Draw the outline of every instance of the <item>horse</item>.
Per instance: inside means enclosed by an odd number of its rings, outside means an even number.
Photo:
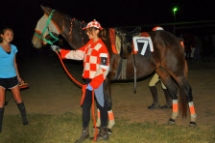
[[[116,28],[106,28],[102,31],[103,39],[108,48],[110,55],[110,70],[104,85],[105,87],[105,95],[109,101],[109,106],[112,107],[111,96],[111,91],[110,84],[115,81],[125,81],[138,79],[142,79],[156,72],[159,76],[169,91],[173,99],[172,114],[167,123],[170,124],[176,124],[175,120],[181,111],[182,117],[187,117],[187,104],[190,110],[191,118],[188,126],[196,127],[196,115],[193,100],[192,90],[188,82],[187,77],[188,70],[187,63],[184,57],[184,50],[180,39],[171,33],[166,31],[155,31],[143,32],[137,28],[136,29],[127,31],[123,28],[123,29],[115,27]],[[41,9],[43,10],[44,14],[37,23],[34,34],[32,38],[32,43],[34,47],[39,48],[43,47],[44,44],[54,44],[50,39],[50,37],[56,41],[58,35],[61,35],[73,49],[77,49],[83,45],[88,41],[87,34],[81,29],[87,24],[83,21],[81,21],[64,13],[46,6],[41,5]],[[178,100],[177,93],[179,90],[179,102]],[[47,34],[49,37],[47,40]]]

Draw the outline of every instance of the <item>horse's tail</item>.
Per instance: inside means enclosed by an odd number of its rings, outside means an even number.
[[[185,59],[184,71],[184,75],[187,80],[188,77],[188,65],[186,60]]]
[[[188,75],[188,67],[187,62],[185,59],[184,70],[184,75],[185,79],[184,80],[182,83],[182,85],[180,85],[179,90],[180,95],[179,102],[180,106],[180,110],[182,114],[182,117],[187,117],[187,109],[188,105],[187,107],[188,103],[187,94],[189,94],[188,92],[190,91],[190,87],[187,81]]]
[[[184,89],[185,88],[181,87],[179,89],[180,98],[179,96],[179,106],[182,116],[183,117],[187,117],[187,104],[188,104],[186,95],[184,91]]]

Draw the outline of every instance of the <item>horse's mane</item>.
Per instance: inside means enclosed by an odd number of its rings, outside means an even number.
[[[71,25],[72,24],[70,28],[74,27],[74,29],[72,29],[72,32],[75,32],[71,34],[74,35],[71,37],[75,38],[77,37],[75,33],[77,33],[81,35],[86,35],[84,36],[83,37],[83,41],[86,41],[87,40],[86,37],[87,36],[85,32],[81,29],[87,25],[86,21],[80,20],[70,15],[59,10],[56,10],[49,7],[46,7],[46,8],[49,8],[50,10],[54,10],[61,15],[65,17],[66,20],[67,18],[67,21],[71,21]],[[109,36],[109,28],[103,28],[105,29],[101,30],[99,36],[102,40],[108,49],[109,53],[113,53],[111,51],[111,44]],[[43,11],[45,12],[43,13],[49,14],[44,10]],[[45,8],[44,6],[44,8],[41,9],[44,9]],[[83,32],[80,32],[81,31]]]
[[[106,46],[108,50],[108,51],[111,55],[112,51],[111,48],[111,44],[109,32],[109,28],[106,28],[100,31],[100,35],[99,35],[102,40]]]

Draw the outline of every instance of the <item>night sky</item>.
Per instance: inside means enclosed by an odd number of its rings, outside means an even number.
[[[168,23],[173,23],[174,19],[172,9],[173,6],[177,5],[179,9],[176,15],[176,22],[199,21],[206,21],[215,20],[215,9],[211,1],[207,0],[199,2],[195,0],[147,0],[95,0],[91,1],[87,0],[83,1],[79,0],[78,1],[66,0],[1,0],[0,17],[0,27],[8,26],[14,29],[15,35],[15,41],[24,45],[22,46],[31,45],[31,38],[33,34],[36,23],[43,13],[40,7],[40,4],[46,5],[50,7],[68,14],[80,20],[83,20],[87,22],[95,19],[99,21],[103,27],[113,27],[134,26],[155,24]]]

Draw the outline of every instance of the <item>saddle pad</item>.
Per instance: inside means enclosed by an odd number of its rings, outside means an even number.
[[[134,54],[137,54],[138,52],[142,55],[144,56],[146,52],[147,48],[149,48],[152,53],[154,50],[151,38],[148,33],[144,32],[140,34],[142,35],[140,36],[134,36],[133,38],[134,50]]]
[[[121,43],[121,38],[116,34],[116,30],[114,28],[110,28],[109,31],[111,45],[112,51],[114,54],[118,54],[120,53]],[[134,36],[140,36],[139,28],[138,26],[138,31],[137,33],[137,28],[132,31],[126,33],[129,33],[129,35]],[[130,34],[132,33],[133,35]]]

